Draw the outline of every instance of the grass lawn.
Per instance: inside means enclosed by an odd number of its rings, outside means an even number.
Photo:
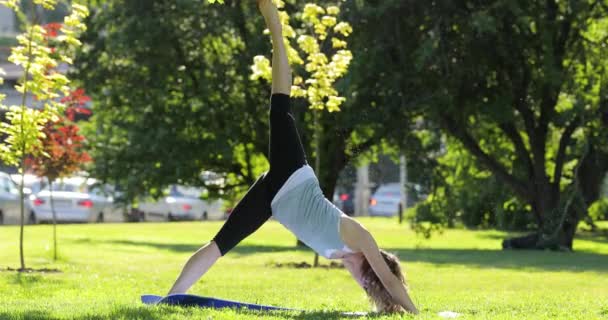
[[[139,295],[146,293],[163,295],[167,291],[188,256],[215,234],[221,222],[190,222],[186,223],[168,223],[59,225],[60,261],[52,262],[51,225],[26,226],[26,264],[34,268],[58,268],[63,272],[52,274],[20,274],[0,270],[0,319],[184,319],[188,318],[221,319],[281,318],[300,319],[339,319],[339,311],[366,311],[370,309],[363,292],[343,269],[303,269],[277,268],[269,265],[277,263],[312,261],[312,252],[294,249],[295,239],[276,222],[270,222],[222,259],[191,291],[195,294],[309,310],[305,313],[259,313],[250,311],[144,306],[139,301]],[[409,228],[386,219],[361,219],[376,236],[381,247],[398,254],[407,272],[414,299],[421,311],[420,319],[436,319],[438,312],[448,310],[462,313],[461,319],[608,319],[608,236],[581,235],[575,242],[576,253],[544,252],[502,252],[499,248],[503,232],[450,230],[429,240],[416,237]],[[0,230],[0,268],[18,267],[18,227],[4,225]],[[397,319],[401,316],[372,316],[372,318]]]

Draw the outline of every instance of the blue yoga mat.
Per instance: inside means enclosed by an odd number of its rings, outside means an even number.
[[[228,300],[205,297],[187,294],[175,294],[164,297],[153,295],[141,295],[141,301],[145,304],[162,304],[184,306],[193,306],[215,308],[246,308],[251,310],[272,311],[294,311],[295,309],[284,308],[278,307],[254,304],[240,302]]]
[[[141,295],[141,301],[145,304],[151,305],[160,304],[193,307],[222,308],[246,308],[251,310],[270,311],[304,311],[302,310],[256,304],[245,303],[234,301],[187,294],[174,294],[163,297],[155,295]],[[368,315],[366,312],[343,312],[342,316],[353,316],[355,317]]]

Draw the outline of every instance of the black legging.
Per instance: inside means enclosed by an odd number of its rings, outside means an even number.
[[[269,153],[270,170],[259,178],[252,186],[234,209],[225,223],[213,239],[223,256],[245,238],[254,232],[266,222],[272,214],[271,207],[271,201],[282,186],[290,176],[294,172],[306,164],[305,153],[296,128],[294,119],[290,110],[290,96],[283,94],[272,94],[270,105],[270,130]]]

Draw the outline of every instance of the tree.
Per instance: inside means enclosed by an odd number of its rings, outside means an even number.
[[[361,66],[359,82],[370,83],[377,80],[377,74],[386,74],[398,68],[404,72],[392,74],[378,91],[365,92],[373,99],[399,95],[407,100],[417,101],[411,109],[443,129],[476,159],[478,165],[491,173],[523,202],[529,204],[538,230],[530,236],[503,241],[504,247],[572,249],[572,241],[579,221],[586,216],[587,207],[596,196],[590,190],[599,190],[599,184],[591,178],[590,169],[607,170],[600,160],[605,153],[605,132],[602,128],[601,115],[606,114],[603,96],[606,72],[604,58],[606,6],[600,1],[578,2],[560,2],[550,0],[526,2],[496,1],[477,3],[464,1],[417,3],[398,1],[351,2],[353,19],[357,18],[365,32],[353,36],[353,43],[362,44],[364,58],[371,63]]]
[[[84,150],[84,136],[80,135],[78,125],[74,123],[76,114],[88,114],[91,112],[83,106],[90,98],[84,94],[83,89],[78,89],[71,92],[67,97],[63,98],[61,102],[66,104],[65,117],[60,117],[56,120],[47,122],[43,130],[44,137],[41,142],[41,149],[36,153],[40,155],[32,157],[27,159],[26,164],[38,177],[47,177],[50,196],[50,203],[53,221],[53,258],[57,261],[57,237],[56,214],[54,205],[53,190],[53,183],[59,178],[68,176],[80,170],[84,164],[92,160]]]
[[[25,156],[32,154],[36,155],[41,146],[42,130],[47,121],[54,119],[64,105],[56,100],[68,91],[69,79],[54,69],[61,63],[70,64],[72,55],[74,50],[80,43],[76,37],[85,27],[81,20],[87,16],[88,12],[86,7],[76,4],[72,4],[72,13],[65,18],[64,23],[60,29],[61,35],[56,38],[52,47],[48,42],[48,33],[52,32],[38,24],[37,14],[40,8],[53,9],[58,2],[54,0],[33,0],[30,6],[33,12],[29,15],[22,12],[16,0],[5,0],[0,2],[13,10],[20,19],[25,32],[17,38],[19,45],[13,48],[9,60],[24,69],[24,77],[16,89],[22,94],[22,103],[18,106],[1,107],[8,110],[6,117],[9,123],[2,123],[0,129],[7,137],[4,142],[0,143],[0,157],[6,164],[19,166],[21,175],[20,194],[21,201],[20,234],[20,271],[26,270],[23,250],[24,220],[23,176],[25,171]],[[27,106],[28,93],[37,98],[33,105]]]
[[[433,192],[428,200],[416,208],[416,214],[413,218],[414,224],[423,223],[417,228],[424,229],[424,222],[439,222],[442,226],[453,227],[458,221],[468,228],[495,228],[503,230],[530,231],[535,229],[535,222],[529,213],[530,206],[518,199],[509,187],[505,185],[489,171],[479,167],[476,158],[464,149],[456,139],[448,138],[445,142],[447,147],[445,153],[437,158],[437,164],[432,175],[435,185]]]
[[[239,1],[227,1],[221,6],[197,2],[143,1],[111,2],[92,16],[85,39],[85,48],[76,61],[77,75],[95,102],[92,126],[85,129],[87,138],[92,145],[91,154],[95,160],[93,175],[104,181],[111,181],[122,187],[130,197],[147,192],[158,195],[164,186],[174,183],[206,185],[200,178],[201,171],[208,170],[220,173],[226,182],[222,187],[208,186],[211,190],[235,196],[246,190],[267,167],[268,124],[267,120],[268,86],[250,78],[252,57],[271,50],[267,39],[259,35],[263,23],[254,3]],[[368,114],[368,104],[351,104],[347,101],[341,106],[342,112],[320,113],[318,123],[323,133],[320,139],[320,181],[326,196],[331,197],[339,172],[349,161],[380,142],[388,131],[400,132],[407,128],[403,121],[386,121],[392,114]],[[305,101],[295,102],[295,115],[309,159],[315,159],[313,114],[305,111]],[[286,12],[298,12],[298,6],[292,1],[287,1]],[[335,86],[340,92],[350,79],[348,75]],[[303,27],[298,21],[294,29]]]
[[[132,198],[145,193],[160,196],[164,186],[175,183],[198,185],[204,184],[200,177],[202,171],[207,170],[221,174],[225,182],[221,189],[213,185],[205,185],[212,191],[236,194],[245,190],[264,170],[268,128],[264,122],[268,92],[247,77],[253,52],[263,51],[265,43],[260,37],[252,37],[262,23],[252,3],[230,1],[221,6],[191,1],[176,3],[172,1],[132,1],[128,3],[109,2],[92,17],[89,31],[85,36],[86,50],[78,56],[76,77],[80,78],[95,102],[91,126],[83,128],[92,147],[90,151],[94,160],[92,175],[104,181],[113,181],[126,192],[126,198]]]

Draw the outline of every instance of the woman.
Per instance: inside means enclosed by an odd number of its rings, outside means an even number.
[[[379,249],[373,237],[361,224],[347,216],[329,202],[323,195],[313,171],[307,164],[303,148],[290,109],[291,73],[283,41],[282,28],[276,6],[269,0],[258,0],[258,5],[271,35],[273,48],[272,67],[272,92],[270,105],[270,130],[269,171],[258,179],[234,209],[226,222],[211,242],[197,251],[187,262],[169,294],[184,293],[221,257],[268,220],[272,216],[291,231],[301,240],[321,255],[331,259],[342,259],[345,267],[369,296],[379,312],[399,312],[404,310],[414,313],[418,312],[407,292],[397,258]]]

